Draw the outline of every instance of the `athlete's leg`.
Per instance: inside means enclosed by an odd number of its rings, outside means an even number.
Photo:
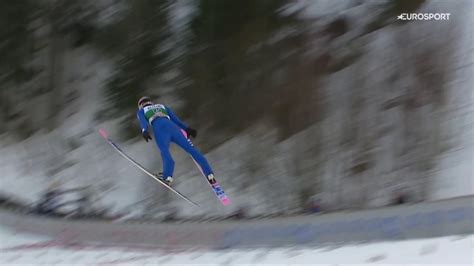
[[[155,134],[155,140],[160,151],[162,159],[163,167],[163,175],[165,178],[169,176],[173,176],[174,168],[175,163],[169,150],[170,141],[171,139],[171,135],[167,132],[163,130],[157,129],[154,130]]]
[[[171,140],[192,156],[192,157],[197,163],[201,168],[205,176],[209,176],[208,175],[213,173],[213,172],[208,162],[204,156],[193,146],[183,134],[180,129],[179,129],[174,125],[173,124],[174,128],[172,131]]]

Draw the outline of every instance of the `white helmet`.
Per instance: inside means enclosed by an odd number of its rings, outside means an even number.
[[[145,96],[141,97],[138,101],[138,108],[142,108],[148,105],[152,104],[152,102],[151,98],[147,96]]]

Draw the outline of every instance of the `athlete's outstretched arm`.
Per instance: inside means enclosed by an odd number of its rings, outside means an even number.
[[[142,132],[144,132],[148,131],[148,121],[145,116],[144,111],[145,110],[141,109],[137,111],[137,117],[139,121]]]
[[[168,114],[171,120],[172,121],[176,124],[182,129],[186,130],[189,127],[179,119],[169,107],[166,107]]]

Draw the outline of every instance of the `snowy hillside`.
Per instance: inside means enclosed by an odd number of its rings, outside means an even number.
[[[154,143],[146,143],[139,138],[138,124],[135,120],[128,121],[136,130],[137,138],[124,141],[122,123],[126,116],[119,115],[114,119],[100,119],[100,113],[110,108],[105,85],[115,70],[114,62],[90,46],[67,50],[63,60],[68,63],[62,74],[62,80],[72,80],[62,93],[74,92],[75,97],[58,111],[59,123],[53,130],[39,130],[24,140],[18,141],[14,130],[0,134],[0,193],[34,202],[51,183],[59,180],[64,188],[88,186],[95,192],[97,204],[116,212],[125,210],[152,215],[176,207],[184,216],[229,214],[243,206],[252,214],[299,211],[311,197],[317,198],[325,209],[372,207],[390,204],[396,191],[407,192],[412,200],[429,200],[474,194],[473,177],[474,136],[473,57],[474,45],[471,27],[473,21],[472,2],[464,1],[453,5],[432,0],[421,7],[422,12],[451,12],[453,20],[445,22],[408,22],[401,26],[390,24],[370,32],[364,32],[369,21],[365,15],[375,8],[372,4],[355,1],[300,1],[294,1],[285,8],[288,13],[299,10],[298,19],[305,21],[304,64],[309,68],[320,63],[319,59],[329,57],[335,62],[332,70],[321,78],[313,78],[314,72],[302,73],[311,78],[292,84],[290,92],[310,83],[311,93],[298,96],[304,104],[295,103],[295,108],[310,108],[310,113],[302,111],[301,116],[311,115],[311,101],[322,101],[325,111],[317,121],[284,139],[269,119],[264,119],[236,134],[228,136],[206,154],[221,184],[234,203],[230,208],[222,208],[187,155],[175,146],[171,149],[176,161],[175,181],[177,190],[205,206],[197,211],[165,190],[118,155],[102,140],[96,130],[105,128],[127,153],[153,171],[161,171],[160,155]],[[338,18],[344,18],[351,25],[342,36],[329,40],[317,38],[327,24]],[[179,110],[184,102],[171,84],[159,100]],[[196,140],[197,147],[202,147],[218,137],[205,128]],[[173,12],[184,20],[192,9],[182,1]],[[173,39],[182,42],[181,34],[186,34],[186,27],[175,21]],[[50,100],[38,95],[34,100],[38,107]],[[439,94],[433,89],[436,82],[445,84]],[[204,118],[197,111],[191,122]],[[426,59],[429,65],[418,63]],[[184,49],[180,42],[176,49]],[[173,69],[165,74],[173,75]],[[444,80],[434,79],[443,76]]]
[[[359,245],[337,246],[316,249],[310,248],[263,248],[248,250],[241,249],[221,250],[162,250],[154,249],[150,250],[130,249],[116,247],[90,246],[72,246],[68,248],[58,246],[52,241],[38,236],[19,234],[13,232],[5,228],[0,228],[0,236],[3,240],[0,247],[0,264],[68,264],[72,263],[80,265],[101,264],[149,264],[172,265],[181,264],[206,265],[242,265],[280,264],[285,263],[290,265],[303,264],[334,265],[334,263],[362,263],[366,264],[381,263],[390,263],[397,264],[401,263],[442,264],[472,264],[472,246],[473,236],[457,236],[429,239],[363,244]]]

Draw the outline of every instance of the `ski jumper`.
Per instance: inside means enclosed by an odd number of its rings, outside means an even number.
[[[213,173],[211,168],[205,158],[192,144],[184,135],[182,131],[188,128],[172,111],[169,107],[161,104],[151,104],[139,109],[137,112],[137,116],[139,120],[142,132],[148,131],[149,124],[152,126],[156,143],[161,153],[163,165],[163,177],[173,176],[174,168],[175,163],[169,150],[170,142],[174,142],[184,150],[191,155],[193,159],[197,162],[206,176]]]

